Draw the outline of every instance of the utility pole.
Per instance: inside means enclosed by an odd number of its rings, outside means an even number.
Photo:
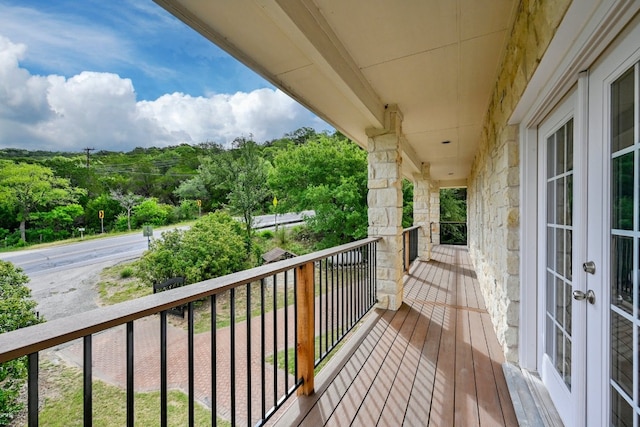
[[[90,164],[90,152],[95,150],[95,148],[91,148],[87,147],[88,148],[84,148],[84,150],[86,154],[86,167],[89,168]]]

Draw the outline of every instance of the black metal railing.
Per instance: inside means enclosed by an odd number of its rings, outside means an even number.
[[[413,226],[403,230],[403,270],[407,271],[411,265],[411,264],[418,256],[418,235],[420,226]]]
[[[448,221],[446,222],[440,222],[440,243],[443,244],[466,245],[468,240],[467,239],[467,222],[462,222]]]
[[[206,399],[211,408],[211,424],[216,426],[221,419],[234,425],[262,425],[295,392],[312,393],[314,369],[374,305],[376,300],[376,237],[213,279],[22,329],[0,335],[0,363],[27,355],[29,359],[28,396],[28,426],[38,426],[39,391],[38,366],[39,355],[43,350],[81,338],[83,342],[84,425],[92,425],[92,410],[99,402],[94,401],[92,387],[96,352],[95,335],[104,332],[119,333],[125,324],[126,396],[126,426],[134,426],[134,395],[136,374],[139,364],[135,364],[136,321],[158,318],[159,349],[160,425],[167,426],[169,371],[167,312],[173,307],[186,304],[187,324],[187,349],[186,356],[189,425],[194,425],[196,393],[196,352],[198,356],[198,375],[207,367],[210,372]],[[195,343],[201,336],[195,333],[195,305],[209,304],[210,322],[208,332],[203,332],[208,364],[201,361],[203,349]],[[172,364],[177,363],[172,350]]]
[[[338,344],[357,324],[376,302],[375,270],[376,268],[375,243],[345,251],[316,263],[317,277],[315,291],[317,298],[317,314],[315,318],[315,327],[318,343],[315,347],[315,356],[314,365],[318,366]]]

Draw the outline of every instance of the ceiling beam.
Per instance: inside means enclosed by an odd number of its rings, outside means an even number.
[[[259,0],[267,12],[271,10],[272,17],[276,17],[279,13],[275,6],[289,18],[288,31],[293,24],[298,34],[305,40],[297,38],[299,46],[310,58],[341,90],[353,104],[369,120],[372,127],[380,127],[384,124],[385,105],[363,74],[327,21],[313,0]],[[275,18],[280,22],[285,25],[281,18]]]

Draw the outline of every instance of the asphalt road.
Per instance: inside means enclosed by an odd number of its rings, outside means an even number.
[[[148,247],[148,239],[140,233],[110,237],[63,245],[0,254],[0,258],[22,268],[31,280],[28,285],[32,291],[32,296],[38,303],[37,309],[46,319],[50,320],[97,308],[95,286],[103,269],[125,261],[139,258]],[[304,212],[300,214],[286,214],[278,215],[277,224],[289,224],[300,222],[303,216],[310,216],[313,212]],[[275,219],[274,214],[255,217],[254,227],[263,229],[273,227]],[[161,232],[172,228],[170,227],[154,231],[154,238],[160,238]]]
[[[110,237],[63,245],[0,254],[0,259],[11,262],[22,269],[30,278],[28,285],[32,292],[32,296],[38,303],[36,310],[48,320],[63,317],[97,308],[95,286],[103,269],[121,262],[138,258],[148,247],[148,239],[140,234]]]

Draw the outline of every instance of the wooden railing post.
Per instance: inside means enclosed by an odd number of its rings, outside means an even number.
[[[297,325],[298,344],[297,346],[298,368],[298,375],[304,382],[297,392],[298,395],[311,395],[314,390],[314,371],[315,353],[314,349],[315,331],[314,321],[315,317],[314,310],[314,263],[310,262],[300,266],[297,270],[297,293],[296,300],[298,320]]]

